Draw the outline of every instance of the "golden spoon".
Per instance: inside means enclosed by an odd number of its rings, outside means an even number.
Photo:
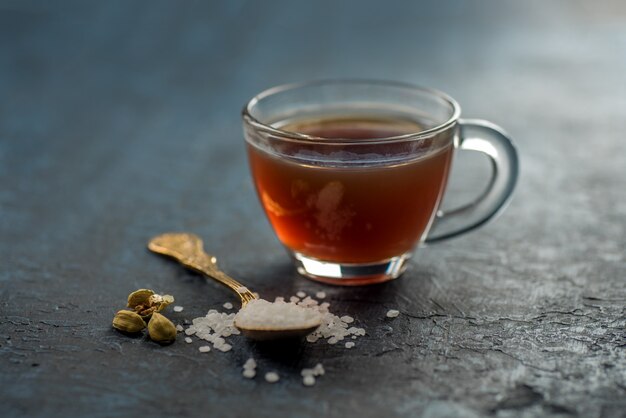
[[[148,244],[148,248],[153,252],[171,257],[175,259],[185,266],[215,280],[231,289],[240,297],[243,309],[250,301],[258,299],[249,289],[217,268],[217,258],[204,252],[202,240],[197,235],[189,233],[165,233],[151,239]],[[317,329],[321,323],[321,320],[317,322],[310,322],[299,327],[272,327],[245,328],[235,322],[235,326],[248,338],[256,340],[269,340],[300,337],[305,336]]]

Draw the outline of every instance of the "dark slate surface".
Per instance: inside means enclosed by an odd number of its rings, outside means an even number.
[[[626,412],[625,263],[626,203],[626,6],[618,1],[487,2],[227,1],[219,2],[59,2],[1,1],[0,7],[0,387],[2,417],[223,416],[401,416],[405,417],[544,416],[616,417]],[[345,76],[402,80],[446,90],[462,103],[465,116],[487,118],[504,126],[517,140],[523,168],[515,200],[498,221],[466,237],[420,250],[405,276],[393,283],[365,288],[326,287],[297,277],[264,218],[248,178],[239,118],[240,107],[253,94],[276,83]],[[268,348],[235,338],[232,352],[198,354],[198,343],[161,347],[143,338],[126,338],[109,328],[112,317],[132,289],[147,287],[174,294],[185,310],[169,316],[180,323],[235,299],[222,288],[145,251],[150,236],[168,230],[190,230],[201,235],[224,269],[267,297],[325,290],[335,311],[352,315],[369,333],[351,350],[322,343]],[[457,167],[477,174],[455,175],[450,202],[470,198],[484,180],[483,159],[461,155]],[[263,371],[277,369],[283,378],[276,385],[242,379],[240,366],[252,354]],[[298,371],[321,361],[328,371],[313,389],[302,387]],[[383,317],[389,308],[399,308],[401,316],[391,321]]]

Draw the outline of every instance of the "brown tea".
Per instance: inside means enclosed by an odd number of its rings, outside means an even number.
[[[376,151],[381,157],[381,162],[364,164],[325,164],[314,158],[308,163],[305,158],[290,158],[289,155],[297,155],[297,149],[282,150],[287,154],[279,157],[248,143],[249,161],[256,188],[265,211],[281,242],[290,249],[309,257],[325,261],[347,263],[369,263],[379,262],[411,251],[420,240],[428,227],[445,188],[453,151],[452,145],[430,150],[429,143],[415,142],[408,158],[386,162],[385,156],[398,152],[391,140],[388,153],[377,143]],[[301,133],[331,140],[338,139],[364,140],[389,137],[419,132],[425,129],[418,123],[410,120],[397,118],[332,117],[297,121],[279,126],[282,130]],[[319,139],[319,152],[312,155],[324,155],[324,139]],[[363,144],[363,149],[366,153],[368,145]],[[296,142],[288,147],[299,147]]]

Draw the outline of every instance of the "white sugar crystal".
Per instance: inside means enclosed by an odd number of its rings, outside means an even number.
[[[290,298],[290,302],[292,303],[296,303],[300,301],[300,299],[296,296],[291,296]]]
[[[365,335],[365,331],[363,328],[351,327],[347,330],[348,334],[352,334],[354,336],[361,336]]]
[[[315,294],[315,296],[319,299],[324,299],[326,297],[326,293],[322,291],[320,291]]]
[[[315,377],[316,376],[320,376],[325,374],[325,371],[322,364],[321,363],[317,363],[315,367],[313,369]]]
[[[177,332],[181,332],[184,331],[184,327],[183,329],[182,325],[178,324],[177,326],[176,324],[176,328]]]
[[[270,383],[274,383],[278,381],[280,379],[279,375],[275,372],[269,372],[265,374],[265,380]]]
[[[233,308],[233,307],[232,303],[228,302],[227,302],[223,304],[223,306],[225,309],[229,309],[229,310]]]
[[[313,368],[305,368],[301,370],[302,381],[305,386],[313,386],[316,381],[316,377],[319,376],[324,375],[325,371],[321,363],[319,363]]]
[[[346,323],[349,324],[353,322],[354,322],[354,318],[350,316],[346,315],[341,317],[341,320]]]
[[[389,318],[393,318],[398,317],[400,313],[399,311],[394,309],[390,309],[386,314],[387,317]]]
[[[309,368],[305,368],[301,370],[301,376],[305,377],[305,376],[309,375],[313,376],[315,373],[314,369]]]
[[[185,309],[181,306],[177,306],[179,305],[175,306],[174,305],[173,310],[175,312],[181,312]]]
[[[330,337],[332,338],[329,338],[327,342],[332,345],[336,344],[338,341],[339,340],[335,337]]]
[[[355,343],[350,341],[345,343],[345,347],[349,349],[354,347],[355,345]]]
[[[311,386],[315,385],[316,380],[314,376],[312,375],[305,375],[302,380],[304,385],[307,386]]]
[[[276,302],[272,303],[262,299],[249,301],[236,315],[234,320],[238,327],[245,329],[255,329],[269,327],[276,329],[284,329],[305,328],[314,326],[320,322],[321,316],[317,310],[308,308],[291,303],[281,302]]]
[[[296,294],[297,297],[300,298],[304,298],[306,297],[306,293],[302,291],[298,291]]]
[[[282,297],[279,296],[275,298],[275,302],[283,302],[286,300],[284,299],[286,298]]]
[[[233,324],[234,314],[221,313],[213,309],[208,312],[206,316],[193,319],[191,326],[184,331],[188,335],[195,335],[199,338],[212,343],[214,348],[221,351],[229,351],[233,347],[226,343],[225,337],[235,334],[240,334],[239,330],[235,328]]]
[[[241,286],[237,288],[236,291],[241,294],[247,293],[249,291],[247,287],[243,286]]]
[[[246,369],[255,369],[257,366],[257,364],[254,358],[250,358],[244,363],[243,368]]]
[[[255,360],[253,358],[249,358],[244,364],[243,367],[243,371],[242,373],[244,377],[251,379],[255,377],[256,376],[256,372],[255,370],[257,365]]]
[[[188,342],[188,344],[193,342],[192,338],[188,337],[187,337],[184,339],[187,344]]]
[[[203,345],[205,346],[201,346],[198,348],[199,352],[206,353],[211,351],[211,347],[207,345]]]

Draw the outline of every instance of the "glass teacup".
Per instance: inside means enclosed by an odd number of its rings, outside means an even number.
[[[517,153],[509,137],[497,126],[481,120],[460,120],[460,105],[445,93],[396,82],[349,80],[331,80],[279,86],[262,92],[251,100],[243,110],[244,129],[251,172],[260,201],[277,236],[294,260],[299,272],[310,278],[332,284],[351,285],[377,283],[398,277],[405,270],[407,261],[420,243],[440,241],[472,230],[494,217],[504,206],[513,192],[518,172]],[[479,151],[490,157],[494,170],[486,192],[475,201],[456,210],[445,213],[438,209],[445,190],[455,148]]]

